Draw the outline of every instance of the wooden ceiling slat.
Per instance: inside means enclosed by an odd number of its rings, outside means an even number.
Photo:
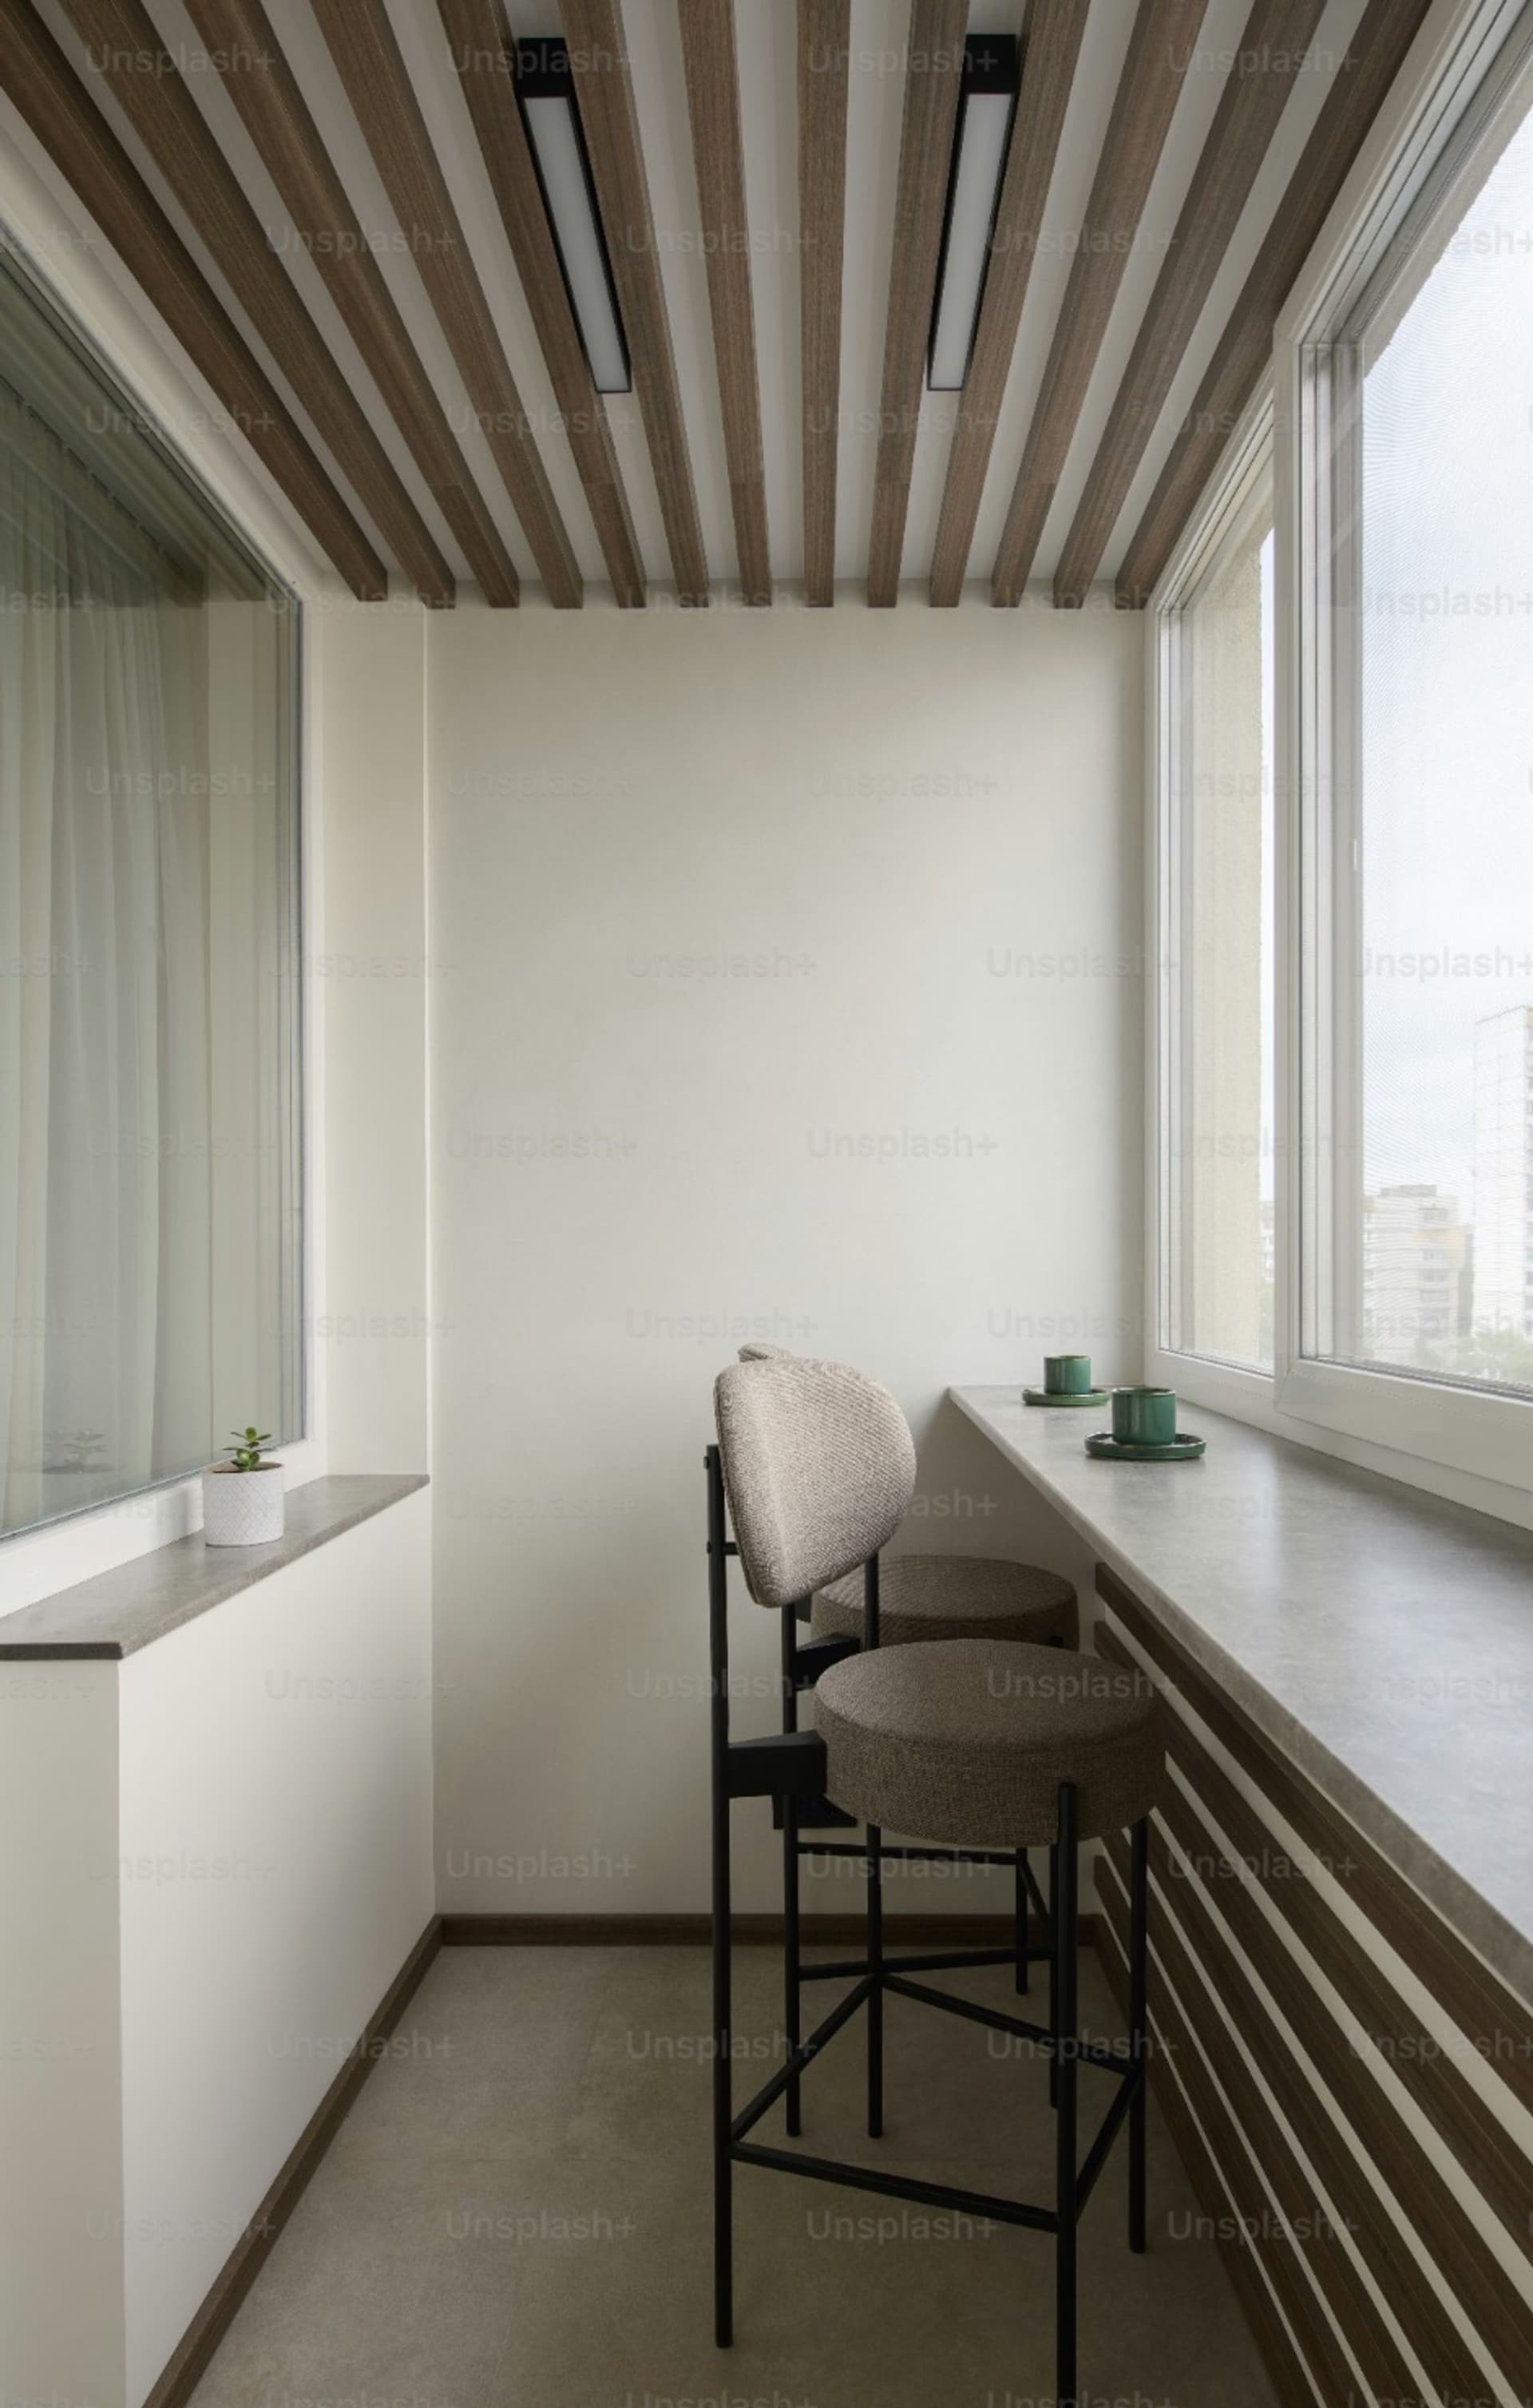
[[[63,0],[68,15],[141,140],[232,286],[259,335],[424,602],[449,608],[456,595],[452,570],[269,243],[265,230],[140,0]]]
[[[1254,0],[1173,235],[1056,570],[1053,598],[1057,607],[1081,608],[1098,567],[1274,135],[1325,7],[1325,0]]]
[[[1069,450],[1150,188],[1185,79],[1185,61],[1195,48],[1209,0],[1140,0],[1110,122],[994,568],[991,599],[1001,606],[1019,604]]]
[[[868,604],[893,608],[896,601],[961,77],[968,0],[912,0],[906,64],[906,82],[869,554]]]
[[[477,486],[278,40],[259,0],[185,0],[187,10],[280,195],[299,239],[304,242],[405,441],[412,452],[487,601],[498,607],[516,604],[520,585],[512,560]]]
[[[1034,0],[1028,17],[1019,99],[1011,134],[971,361],[959,405],[933,559],[930,602],[938,608],[959,603],[977,520],[1091,0]]]
[[[579,609],[582,599],[580,572],[436,150],[383,0],[309,0],[402,229],[409,242],[413,260],[552,601],[555,608]]]
[[[1311,135],[1277,212],[1118,572],[1115,596],[1122,607],[1143,608],[1216,467],[1224,447],[1268,367],[1276,321],[1427,12],[1431,0],[1370,0],[1340,64]]]
[[[116,136],[27,0],[0,0],[0,87],[5,90],[241,432],[283,490],[352,593],[365,601],[387,597],[388,569],[299,429],[292,414]]]
[[[763,447],[733,0],[679,0],[680,24],[708,280],[711,320],[741,592],[748,605],[769,605],[772,598]]]
[[[543,201],[538,177],[513,82],[514,39],[507,23],[502,0],[437,0],[441,19],[561,412],[619,607],[643,608],[646,600],[644,570],[604,402],[592,377]]]
[[[798,0],[797,29],[798,182],[800,219],[802,442],[804,501],[804,575],[807,603],[828,608],[834,603],[851,0]]]
[[[586,142],[624,323],[679,599],[697,608],[709,603],[708,569],[628,64],[619,0],[562,0],[562,13]]]

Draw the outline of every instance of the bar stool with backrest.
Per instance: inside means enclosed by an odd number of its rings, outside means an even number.
[[[714,1388],[718,1443],[708,1451],[712,1795],[713,2080],[716,2340],[732,2343],[733,2169],[738,2162],[868,2189],[1051,2233],[1056,2249],[1056,2396],[1060,2408],[1076,2408],[1076,2236],[1079,2220],[1121,2128],[1129,2128],[1129,2243],[1145,2247],[1146,1973],[1146,1819],[1165,1785],[1165,1754],[1156,1693],[1143,1675],[1075,1652],[973,1640],[881,1646],[876,1580],[870,1584],[865,1645],[826,1668],[816,1687],[817,1729],[734,1742],[729,1728],[726,1501],[742,1570],[753,1599],[781,1612],[876,1556],[906,1513],[914,1483],[914,1445],[894,1398],[845,1366],[779,1357],[740,1363],[721,1374]],[[844,1997],[738,2114],[734,2110],[731,2065],[730,1807],[739,1797],[809,1798],[823,1793],[867,1826],[871,1853],[887,1827],[957,1847],[1056,1846],[1059,1870],[1053,1996],[1047,2028],[942,1993],[885,1964],[875,1889],[869,1884],[867,1963]],[[854,2015],[866,2012],[868,2131],[882,2133],[882,2000],[888,1992],[1038,2042],[1056,2073],[1055,2183],[1047,2204],[999,2198],[752,2141],[760,2120]],[[1081,2042],[1077,2028],[1077,1850],[1083,1842],[1118,1828],[1132,1830],[1129,2040],[1126,2054]],[[1082,2064],[1113,2078],[1112,2100],[1082,2159],[1078,2136],[1078,2074]]]
[[[809,1604],[809,1645],[798,1646],[792,1615],[785,1617],[782,1637],[783,1728],[796,1727],[798,1693],[812,1689],[821,1669],[864,1644],[869,1580],[877,1580],[881,1637],[885,1645],[967,1639],[1072,1647],[1078,1644],[1078,1598],[1073,1582],[1052,1569],[1010,1559],[955,1555],[911,1554],[878,1560],[818,1589]],[[899,1960],[901,1971],[952,1970],[1011,1961],[1015,1991],[1027,1994],[1032,1962],[1053,1959],[1052,1927],[1057,1890],[1057,1866],[1050,1850],[1048,1898],[1039,1889],[1025,1849],[1005,1858],[994,1851],[943,1850],[907,1845],[884,1849],[869,1867],[868,1879],[878,1886],[887,1858],[1010,1864],[1013,1878],[1013,1937],[1010,1950],[983,1947],[950,1948]],[[789,1929],[796,1932],[798,1867],[805,1858],[854,1858],[867,1853],[852,1842],[802,1835],[852,1820],[823,1803],[782,1809],[784,1916]],[[795,1944],[785,1958],[789,2033],[797,2030],[800,1967]],[[780,1345],[756,1340],[739,1347],[738,1360],[809,1361]],[[795,2085],[787,2096],[789,2135],[800,2130],[800,2095]],[[1029,1938],[1031,1902],[1050,1935],[1039,1948]]]

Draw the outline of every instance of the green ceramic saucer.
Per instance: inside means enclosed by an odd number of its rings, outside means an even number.
[[[1093,1390],[1082,1393],[1057,1393],[1033,1387],[1024,1387],[1022,1392],[1024,1404],[1033,1407],[1101,1407],[1110,1403],[1111,1391]]]
[[[1159,1445],[1117,1440],[1108,1430],[1089,1437],[1084,1441],[1086,1452],[1095,1458],[1121,1462],[1175,1462],[1194,1460],[1202,1456],[1206,1449],[1206,1440],[1181,1432],[1173,1441]]]

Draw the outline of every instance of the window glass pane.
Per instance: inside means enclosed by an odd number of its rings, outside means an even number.
[[[0,1532],[9,1532],[206,1464],[236,1423],[290,1439],[302,1435],[294,611],[21,273],[0,262]]]
[[[1350,827],[1355,882],[1338,877],[1338,1278],[1328,1352],[1350,1360],[1506,1385],[1533,1386],[1533,800],[1527,700],[1533,689],[1533,121],[1526,121],[1391,297],[1363,347],[1360,417],[1348,468],[1360,499],[1359,597],[1342,623],[1356,710]]]
[[[1191,594],[1168,623],[1170,887],[1167,937],[1169,963],[1167,1146],[1164,1183],[1167,1254],[1162,1340],[1171,1349],[1261,1369],[1272,1364],[1274,1288],[1272,512],[1269,479],[1262,479]]]

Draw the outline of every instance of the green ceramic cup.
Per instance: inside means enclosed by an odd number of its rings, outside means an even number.
[[[1177,1435],[1177,1393],[1164,1387],[1138,1386],[1116,1389],[1112,1398],[1112,1435],[1121,1442],[1141,1445],[1162,1445],[1173,1442]]]
[[[1093,1390],[1091,1359],[1087,1354],[1070,1354],[1048,1355],[1044,1356],[1044,1385],[1047,1393],[1057,1395],[1087,1395]]]

